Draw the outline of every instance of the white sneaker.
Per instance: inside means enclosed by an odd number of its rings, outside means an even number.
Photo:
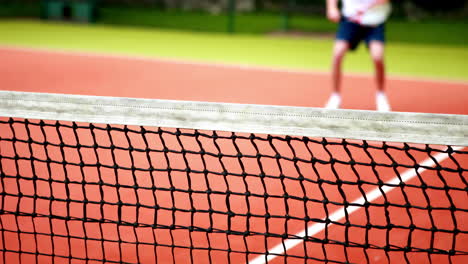
[[[391,111],[391,108],[387,97],[385,93],[380,91],[376,93],[376,100],[377,110],[383,112],[387,112]]]
[[[333,93],[332,93],[328,100],[328,101],[325,107],[328,109],[339,109],[340,107],[341,101],[341,97],[339,93],[335,92]]]

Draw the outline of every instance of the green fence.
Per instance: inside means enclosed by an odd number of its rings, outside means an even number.
[[[97,4],[95,0],[43,0],[43,9],[44,14],[43,17],[50,20],[68,20],[76,22],[87,23],[95,22],[96,18],[97,8]]]

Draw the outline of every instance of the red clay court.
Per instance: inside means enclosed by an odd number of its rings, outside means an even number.
[[[468,157],[467,148],[379,142],[368,145],[365,141],[273,136],[185,129],[146,128],[120,125],[112,126],[82,123],[11,119],[1,117],[0,121],[1,209],[0,263],[319,263],[325,261],[332,263],[466,263],[468,259],[468,197],[467,193]],[[138,58],[2,48],[0,70],[2,89],[13,91],[252,104],[310,107],[323,107],[330,93],[328,74]],[[389,78],[387,90],[393,111],[454,114],[468,114],[468,83]],[[375,110],[372,80],[366,76],[348,76],[344,78],[343,108]]]
[[[315,107],[324,107],[331,90],[328,73],[322,73],[286,71],[248,67],[227,66],[212,64],[188,63],[166,60],[129,58],[113,56],[72,53],[0,48],[1,59],[0,70],[2,78],[2,89],[6,90],[91,95],[182,100],[258,104]],[[447,81],[433,81],[390,77],[387,88],[392,111],[456,114],[468,114],[468,83]],[[367,76],[344,76],[343,108],[350,109],[375,110],[373,80]]]

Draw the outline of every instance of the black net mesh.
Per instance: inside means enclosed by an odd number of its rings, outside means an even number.
[[[0,122],[0,263],[248,263],[311,263],[318,262],[341,263],[428,263],[462,263],[468,255],[468,198],[467,194],[468,154],[466,148],[319,138],[296,137],[208,131],[2,118]]]

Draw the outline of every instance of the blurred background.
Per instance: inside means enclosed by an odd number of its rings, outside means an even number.
[[[36,18],[88,22],[111,25],[127,25],[200,31],[219,32],[230,31],[234,32],[259,34],[281,31],[297,31],[313,33],[332,33],[335,28],[324,19],[326,0],[1,0],[0,17],[9,17]],[[403,34],[405,22],[411,22],[412,27],[405,30],[420,29],[418,26],[433,26],[437,24],[454,24],[454,30],[460,30],[462,25],[465,26],[468,19],[468,6],[466,0],[392,0],[393,7],[391,36],[393,40],[405,41],[425,41],[421,34]],[[452,38],[445,41],[448,43],[466,43],[466,34],[461,34],[458,42]],[[441,32],[438,27],[433,29],[435,34],[424,34],[429,42],[437,38],[433,35]]]
[[[42,46],[48,48],[90,49],[94,51],[111,51],[165,57],[249,64],[298,69],[329,70],[329,53],[323,54],[324,49],[330,50],[337,26],[325,18],[326,1],[322,0],[0,0],[0,44],[13,45]],[[389,72],[400,75],[462,80],[468,79],[468,70],[465,62],[468,58],[468,5],[466,0],[392,0],[393,12],[387,26]],[[70,24],[88,25],[96,29],[104,27],[124,30],[130,28],[138,30],[151,30],[159,32],[188,33],[184,36],[193,44],[190,52],[164,50],[156,46],[152,49],[140,52],[123,44],[117,48],[118,43],[104,43],[99,50],[97,43],[114,38],[128,38],[118,34],[101,40],[98,32],[76,32],[77,26],[70,28]],[[360,52],[344,65],[350,72],[369,73],[373,70],[370,64],[361,57],[367,53]],[[180,35],[171,34],[157,37],[145,36],[144,40],[157,45],[167,41],[167,45],[181,45]],[[294,42],[284,47],[284,37]],[[83,43],[80,47],[76,45],[76,37]],[[202,33],[210,34],[201,40]],[[271,49],[276,45],[281,52]],[[250,48],[256,52],[247,52]]]
[[[9,17],[36,18],[74,21],[111,25],[126,25],[212,32],[231,32],[261,34],[283,31],[314,33],[334,33],[335,27],[324,19],[326,1],[322,0],[0,0],[1,7],[0,16],[4,18]],[[393,10],[391,23],[390,38],[395,41],[424,42],[430,42],[435,41],[456,44],[466,44],[467,36],[465,27],[468,20],[468,5],[466,0],[392,0]],[[461,33],[447,38],[440,38],[440,34],[449,26],[450,33]],[[431,27],[431,34],[426,34],[427,27]],[[406,22],[411,22],[410,28]]]

